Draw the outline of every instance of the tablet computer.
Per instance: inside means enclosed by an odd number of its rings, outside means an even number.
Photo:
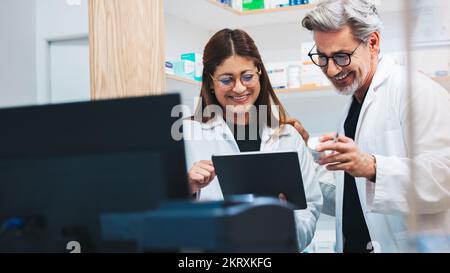
[[[253,194],[256,196],[268,196],[277,198],[281,192],[287,197],[288,202],[292,203],[296,209],[306,209],[307,205],[299,160],[297,152],[251,152],[222,155],[213,155],[212,159],[219,182],[224,196],[247,194]]]

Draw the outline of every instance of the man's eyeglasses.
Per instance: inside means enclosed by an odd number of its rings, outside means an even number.
[[[337,53],[329,57],[327,55],[319,53],[311,53],[312,51],[315,47],[315,44],[308,54],[314,64],[320,67],[324,67],[328,66],[328,62],[330,58],[332,58],[335,64],[341,67],[343,67],[347,66],[351,64],[351,57],[356,51],[362,43],[362,42],[350,53]]]
[[[244,73],[240,76],[240,80],[242,84],[243,85],[250,88],[255,86],[258,81],[259,81],[260,71],[253,72],[249,71]],[[236,84],[236,80],[234,76],[228,75],[223,75],[216,79],[211,74],[211,78],[215,81],[218,82],[219,86],[222,90],[228,90],[232,89],[235,85]]]

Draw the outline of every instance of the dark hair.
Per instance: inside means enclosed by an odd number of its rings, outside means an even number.
[[[234,56],[244,57],[252,60],[257,68],[260,72],[260,82],[261,90],[259,96],[255,102],[255,106],[259,109],[259,105],[267,105],[267,125],[272,126],[271,122],[272,118],[271,100],[279,109],[278,118],[280,124],[284,124],[286,120],[286,112],[284,108],[281,104],[274,91],[271,84],[267,73],[258,50],[253,40],[247,33],[242,30],[237,29],[233,30],[229,29],[223,29],[215,34],[209,41],[205,47],[203,57],[203,65],[204,65],[202,77],[203,77],[201,91],[200,95],[201,99],[201,105],[198,105],[194,118],[201,117],[201,122],[208,122],[212,117],[203,117],[203,109],[210,105],[220,105],[211,89],[213,85],[211,76],[215,73],[216,68],[222,64],[228,58]]]

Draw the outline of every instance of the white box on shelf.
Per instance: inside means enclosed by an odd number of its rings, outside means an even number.
[[[330,85],[329,81],[323,73],[316,67],[311,67],[315,65],[304,65],[302,69],[301,76],[301,81],[303,86],[328,86]]]
[[[184,63],[184,71],[188,77],[197,81],[201,81],[202,79],[203,66],[202,61],[203,63],[203,58],[202,54],[194,53],[187,53],[181,55],[181,59]]]
[[[288,80],[288,88],[300,88],[302,84],[301,79],[301,65],[299,64],[292,64],[287,67]]]
[[[302,85],[307,86],[328,86],[331,84],[327,78],[323,73],[319,67],[313,63],[308,54],[314,46],[316,44],[313,42],[308,42],[306,43],[302,43],[301,48],[302,63],[301,66],[302,66],[300,80],[301,78]],[[313,54],[315,51],[313,49]]]
[[[238,10],[238,11],[242,11],[243,9],[242,0],[232,0],[231,5],[232,8]]]
[[[173,75],[175,74],[175,70],[174,63],[173,61],[166,61],[165,64],[165,73],[169,75]]]
[[[289,0],[265,0],[265,7],[266,9],[275,8],[286,6],[289,6]]]
[[[270,81],[274,89],[284,89],[288,87],[288,79],[287,68],[288,64],[286,63],[267,63],[266,66],[267,72],[269,76]]]

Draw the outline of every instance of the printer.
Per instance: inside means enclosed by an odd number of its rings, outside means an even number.
[[[298,252],[298,247],[293,208],[289,203],[281,203],[278,199],[266,197],[259,197],[237,196],[223,201],[207,202],[184,201],[163,203],[158,209],[142,213],[122,214],[101,214],[101,228],[102,240],[110,242],[136,242],[137,250],[141,252],[189,252],[264,253],[293,253]]]

